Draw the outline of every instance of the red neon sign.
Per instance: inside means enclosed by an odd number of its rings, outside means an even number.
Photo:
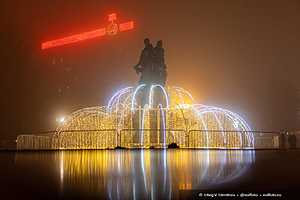
[[[117,15],[114,13],[108,15],[108,21],[110,22],[108,26],[104,28],[97,29],[92,31],[85,32],[69,36],[53,40],[44,42],[41,45],[41,49],[43,50],[59,46],[62,46],[68,44],[75,43],[86,40],[107,35],[114,35],[120,32],[131,30],[134,28],[134,23],[133,21],[129,21],[124,23],[119,24],[115,23],[115,20],[117,20]]]

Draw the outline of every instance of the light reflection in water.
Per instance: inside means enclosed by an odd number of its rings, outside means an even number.
[[[221,184],[228,182],[241,176],[254,161],[254,151],[205,151],[183,150],[143,150],[141,151],[68,151],[58,154],[60,165],[60,171],[64,187],[79,187],[83,192],[102,193],[106,193],[108,198],[113,199],[134,199],[149,198],[154,199],[169,198],[178,198],[179,190],[208,188],[217,184]]]
[[[179,190],[196,189],[206,189],[213,188],[221,184],[226,184],[241,177],[253,163],[255,159],[254,151],[241,151],[235,150],[231,151],[199,150],[185,150],[175,149],[173,150],[130,150],[70,151],[35,153],[29,155],[19,154],[16,155],[16,163],[29,163],[34,164],[32,162],[48,163],[48,168],[53,170],[56,168],[55,172],[59,178],[60,190],[62,196],[67,196],[86,195],[109,199],[179,199]],[[40,165],[33,164],[37,167]]]

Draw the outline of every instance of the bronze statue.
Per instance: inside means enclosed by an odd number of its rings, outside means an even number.
[[[154,66],[153,70],[155,75],[154,79],[155,78],[157,83],[163,85],[164,87],[166,80],[167,73],[166,71],[166,67],[164,59],[164,52],[162,40],[159,40],[157,43],[155,48],[154,49]]]
[[[140,84],[144,83],[149,84],[147,83],[151,83],[152,72],[152,68],[153,62],[152,63],[153,57],[153,47],[148,38],[147,37],[144,41],[145,46],[141,53],[140,58],[138,63],[134,68],[138,74],[141,73],[141,76],[139,82]]]
[[[138,74],[141,73],[141,76],[139,82],[140,84],[144,83],[148,85],[153,84],[160,84],[164,86],[165,85],[167,73],[166,72],[166,67],[164,59],[164,50],[162,46],[162,40],[158,41],[156,46],[154,49],[148,38],[147,37],[144,41],[145,46],[141,53],[140,58],[138,63],[134,68]]]

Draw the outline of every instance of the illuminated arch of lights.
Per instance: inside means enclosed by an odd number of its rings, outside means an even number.
[[[132,148],[164,148],[171,144],[176,144],[181,148],[205,148],[228,149],[250,149],[254,148],[254,137],[250,127],[242,117],[231,111],[218,107],[196,104],[191,94],[183,88],[177,87],[166,87],[156,84],[150,85],[142,84],[135,87],[127,87],[120,90],[113,95],[108,102],[107,106],[99,107],[92,107],[81,109],[66,117],[64,121],[57,129],[54,135],[49,136],[51,142],[50,148],[59,149],[102,149],[119,147]],[[20,144],[26,143],[28,138],[19,137]],[[40,145],[41,141],[38,146],[49,146],[47,143]]]

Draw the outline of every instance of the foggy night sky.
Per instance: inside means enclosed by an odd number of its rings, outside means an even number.
[[[132,67],[137,63],[143,44],[143,38],[148,37],[155,42],[161,38],[164,43],[168,73],[168,84],[182,87],[190,91],[199,103],[218,106],[237,112],[247,120],[252,128],[265,130],[300,129],[299,121],[300,95],[299,69],[300,59],[300,1],[265,1],[261,0],[215,1],[146,1],[53,0],[49,1],[31,0],[2,0],[0,4],[0,53],[1,69],[0,73],[1,105],[1,124],[0,139],[11,139],[24,132],[55,129],[56,117],[68,114],[80,108],[98,105],[106,105],[111,95],[123,87],[137,84],[138,77]],[[112,37],[103,37],[43,51],[39,49],[41,42],[107,26],[107,13],[116,12],[120,23],[133,19],[136,24],[135,30],[124,32]]]

